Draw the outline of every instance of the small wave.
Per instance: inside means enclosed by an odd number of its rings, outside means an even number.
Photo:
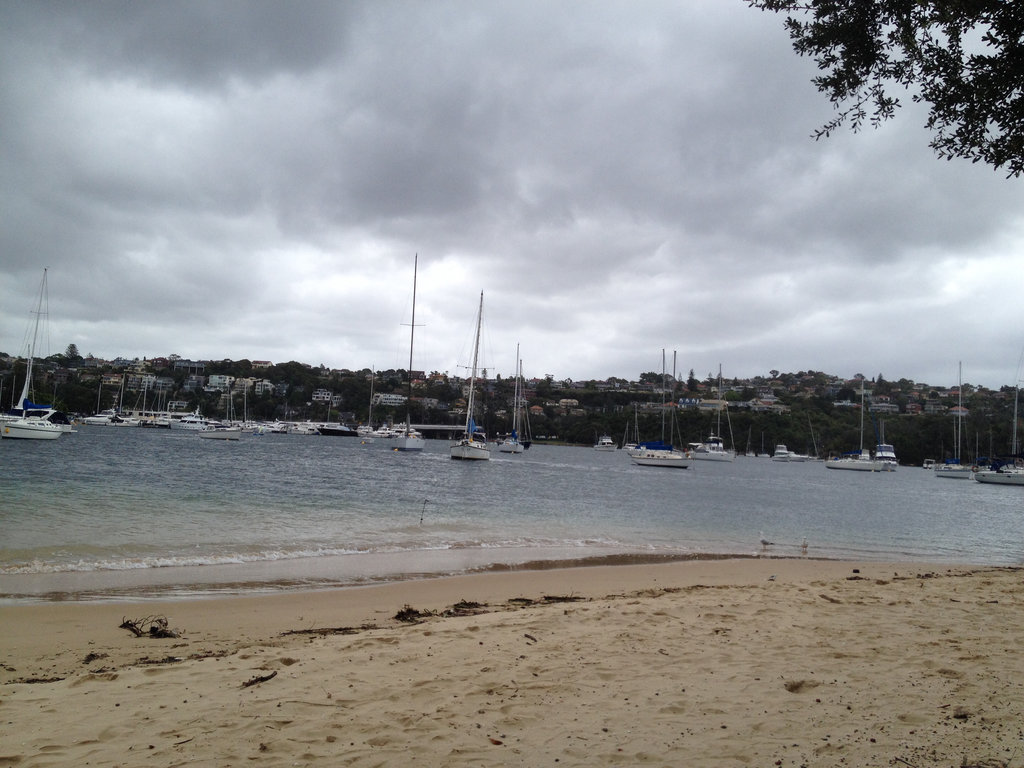
[[[624,548],[625,544],[611,539],[597,537],[565,540],[525,537],[510,537],[500,540],[465,539],[435,542],[421,541],[345,547],[318,546],[292,549],[263,549],[213,553],[147,554],[104,555],[87,558],[66,555],[56,559],[39,558],[10,562],[0,565],[0,576],[82,573],[104,571],[130,571],[173,568],[188,568],[266,563],[322,558],[374,555],[390,555],[422,552],[551,549],[584,550]]]

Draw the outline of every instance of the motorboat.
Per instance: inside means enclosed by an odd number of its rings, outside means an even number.
[[[240,440],[242,432],[242,427],[238,426],[232,426],[220,424],[211,425],[197,432],[200,438],[208,439],[229,440]]]
[[[349,426],[339,423],[320,423],[317,426],[318,433],[324,436],[330,436],[353,437],[358,436],[357,430]]]
[[[882,471],[895,471],[898,466],[898,462],[893,445],[885,443],[878,443],[875,449],[874,460],[881,463],[881,467]]]
[[[613,439],[609,435],[605,434],[600,436],[594,446],[594,449],[600,451],[613,451],[617,450],[617,445]]]
[[[169,427],[173,430],[200,431],[206,429],[219,423],[214,420],[209,419],[202,416],[198,408],[194,412],[178,418],[172,418],[169,423]]]
[[[735,452],[725,448],[724,442],[721,437],[711,433],[705,442],[699,443],[690,443],[689,446],[692,456],[695,460],[716,461],[730,462],[734,460]]]

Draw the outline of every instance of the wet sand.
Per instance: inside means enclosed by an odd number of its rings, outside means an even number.
[[[1015,766],[1024,764],[1024,570],[781,559],[749,559],[491,573],[353,589],[223,599],[115,604],[56,603],[0,607],[0,766],[202,766],[545,765]],[[138,637],[120,626],[126,618],[147,629],[160,616],[177,637]]]

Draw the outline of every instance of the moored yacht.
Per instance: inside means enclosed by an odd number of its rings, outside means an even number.
[[[893,445],[885,443],[880,443],[876,445],[874,460],[880,463],[882,471],[895,471],[898,466],[898,462]]]
[[[454,460],[488,460],[492,457],[485,436],[478,431],[474,418],[475,388],[478,369],[478,359],[483,307],[483,291],[480,297],[470,381],[466,413],[466,421],[465,430],[462,437],[450,445],[450,458]]]
[[[732,462],[735,456],[735,452],[725,448],[724,442],[721,437],[711,433],[705,442],[701,443],[690,443],[689,446],[693,459],[698,460]]]
[[[690,467],[692,463],[692,458],[690,454],[676,449],[670,444],[659,441],[652,441],[639,443],[636,448],[629,451],[630,460],[637,465],[644,466],[663,467],[685,469]]]

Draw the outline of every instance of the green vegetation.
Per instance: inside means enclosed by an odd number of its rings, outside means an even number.
[[[1021,89],[1021,31],[1024,27],[1024,4],[1000,0],[888,0],[884,2],[806,2],[802,0],[748,0],[750,6],[786,15],[785,25],[797,54],[814,58],[821,73],[812,80],[821,93],[826,94],[837,110],[836,116],[817,131],[816,137],[826,136],[845,123],[856,131],[867,121],[876,126],[893,116],[900,103],[898,92],[909,92],[912,102],[926,104],[930,112],[925,126],[934,133],[930,145],[942,159],[965,158],[1007,170],[1008,176],[1019,176],[1024,170],[1024,124],[1020,121],[1024,99]]]
[[[723,381],[723,398],[730,405],[721,418],[721,436],[740,453],[770,453],[778,442],[797,452],[825,456],[858,448],[860,380],[844,381],[823,372],[784,373],[772,370],[767,377]],[[613,378],[605,381],[559,382],[550,377],[526,383],[530,431],[535,440],[590,445],[603,433],[621,442],[637,418],[641,440],[662,437],[662,374],[644,372],[633,382]],[[165,380],[162,392],[145,392],[146,407],[154,409],[176,401],[181,409],[217,416],[224,414],[223,392],[209,387],[187,388],[190,369],[177,360],[121,361],[97,366],[92,358],[81,358],[72,344],[65,353],[37,362],[37,396],[70,413],[88,414],[121,404],[126,411],[142,409],[144,393],[138,383],[144,374]],[[294,361],[258,368],[250,360],[202,362],[202,383],[218,375],[273,384],[259,396],[250,388],[244,397],[246,415],[253,420],[368,422],[372,371],[331,370]],[[954,453],[954,418],[948,411],[957,404],[956,391],[926,386],[904,378],[892,382],[880,375],[864,380],[869,402],[886,403],[898,413],[866,413],[864,444],[873,447],[884,428],[885,441],[894,444],[902,464],[921,464],[926,457],[941,460]],[[978,457],[1010,452],[1014,389],[1005,386],[998,392],[965,384],[962,456],[966,463]],[[676,436],[684,442],[700,442],[716,429],[717,414],[707,401],[717,399],[717,378],[710,374],[701,382],[691,370],[685,380],[669,380],[664,400],[682,405],[676,411]],[[429,424],[460,424],[464,417],[463,382],[439,373],[414,372],[413,422]],[[491,436],[510,431],[513,380],[498,378],[481,384],[478,421]],[[372,374],[374,393],[405,395],[409,387],[405,370],[385,370]],[[24,375],[24,360],[11,360],[0,371],[5,406]],[[373,406],[373,422],[401,422],[406,417],[404,404]],[[124,374],[125,387],[101,386],[102,374]],[[232,401],[237,418],[242,416],[243,396],[237,385]],[[317,391],[331,395],[332,406],[313,397]]]

